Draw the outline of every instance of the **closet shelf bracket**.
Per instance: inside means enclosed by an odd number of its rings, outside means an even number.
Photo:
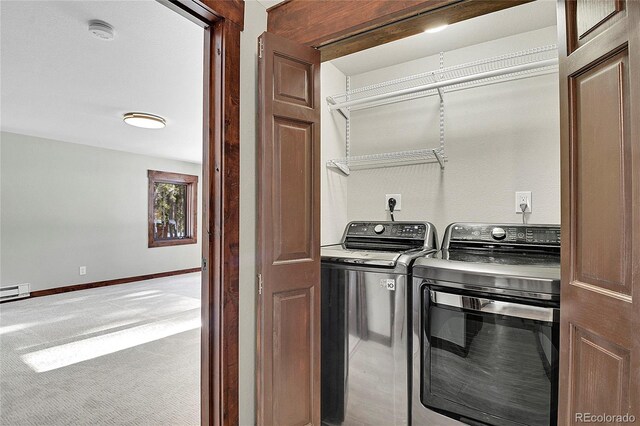
[[[443,156],[436,150],[432,150],[432,151],[439,164],[440,164],[441,170],[444,170],[445,168],[444,162],[445,160]]]
[[[350,176],[350,169],[348,165],[346,163],[346,159],[345,157],[345,161],[335,160],[328,160],[327,162],[327,166],[330,167],[334,167],[338,169],[343,172],[346,176]]]
[[[335,110],[339,112],[346,120],[350,120],[350,110],[348,107],[342,108],[332,108],[333,105],[336,105],[336,101],[330,96],[329,95],[326,99],[330,112]]]

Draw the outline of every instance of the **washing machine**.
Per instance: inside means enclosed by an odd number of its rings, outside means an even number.
[[[415,259],[427,257],[438,250],[438,241],[435,227],[429,222],[352,222],[347,225],[340,243],[322,247],[321,252],[321,331],[321,413],[323,425],[407,425],[409,420],[409,397],[408,346],[411,333],[409,296],[408,292],[411,282],[411,269]]]

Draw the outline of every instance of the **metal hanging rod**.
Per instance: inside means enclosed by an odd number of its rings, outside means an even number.
[[[436,94],[442,96],[450,92],[488,85],[496,83],[547,74],[557,70],[557,45],[548,45],[447,67],[443,67],[442,60],[438,69],[380,82],[354,89],[348,89],[346,93],[326,97],[330,110],[337,110],[348,119],[351,111],[393,103],[406,101]]]
[[[330,103],[328,107],[332,110],[341,110],[352,106],[370,103],[371,102],[379,101],[426,91],[434,89],[443,88],[473,81],[536,69],[548,67],[556,65],[558,62],[557,58],[553,58],[537,62],[518,65],[506,68],[488,71],[470,75],[436,82],[380,94],[358,99],[342,102]]]
[[[557,67],[547,67],[545,68],[531,70],[524,72],[510,74],[507,78],[502,78],[503,76],[488,78],[478,81],[473,81],[462,84],[455,85],[440,89],[414,93],[414,94],[396,97],[375,102],[368,102],[368,103],[338,110],[346,119],[345,113],[349,116],[352,111],[356,111],[413,100],[431,96],[440,95],[439,90],[443,93],[447,94],[472,88],[483,87],[510,81],[515,81],[521,79],[544,75],[557,72]],[[327,99],[329,103],[335,102],[332,98],[331,102]]]

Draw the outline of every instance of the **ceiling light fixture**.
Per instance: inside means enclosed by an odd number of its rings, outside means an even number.
[[[90,20],[88,28],[89,32],[95,37],[101,40],[105,41],[109,41],[113,40],[114,36],[114,28],[109,24],[103,21],[97,20]]]
[[[124,122],[130,125],[137,127],[149,129],[160,129],[166,127],[166,120],[159,116],[151,114],[138,112],[132,112],[124,114],[123,118]]]
[[[424,31],[427,33],[436,33],[441,31],[448,27],[448,24],[443,24],[445,25],[441,25],[427,29]]]

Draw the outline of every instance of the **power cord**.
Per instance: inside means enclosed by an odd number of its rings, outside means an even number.
[[[388,201],[388,205],[390,213],[391,219],[391,221],[395,221],[393,213],[396,205],[396,199],[394,198],[389,198]]]
[[[525,224],[526,224],[525,217],[527,207],[527,203],[520,203],[520,208],[522,212],[522,223]]]

